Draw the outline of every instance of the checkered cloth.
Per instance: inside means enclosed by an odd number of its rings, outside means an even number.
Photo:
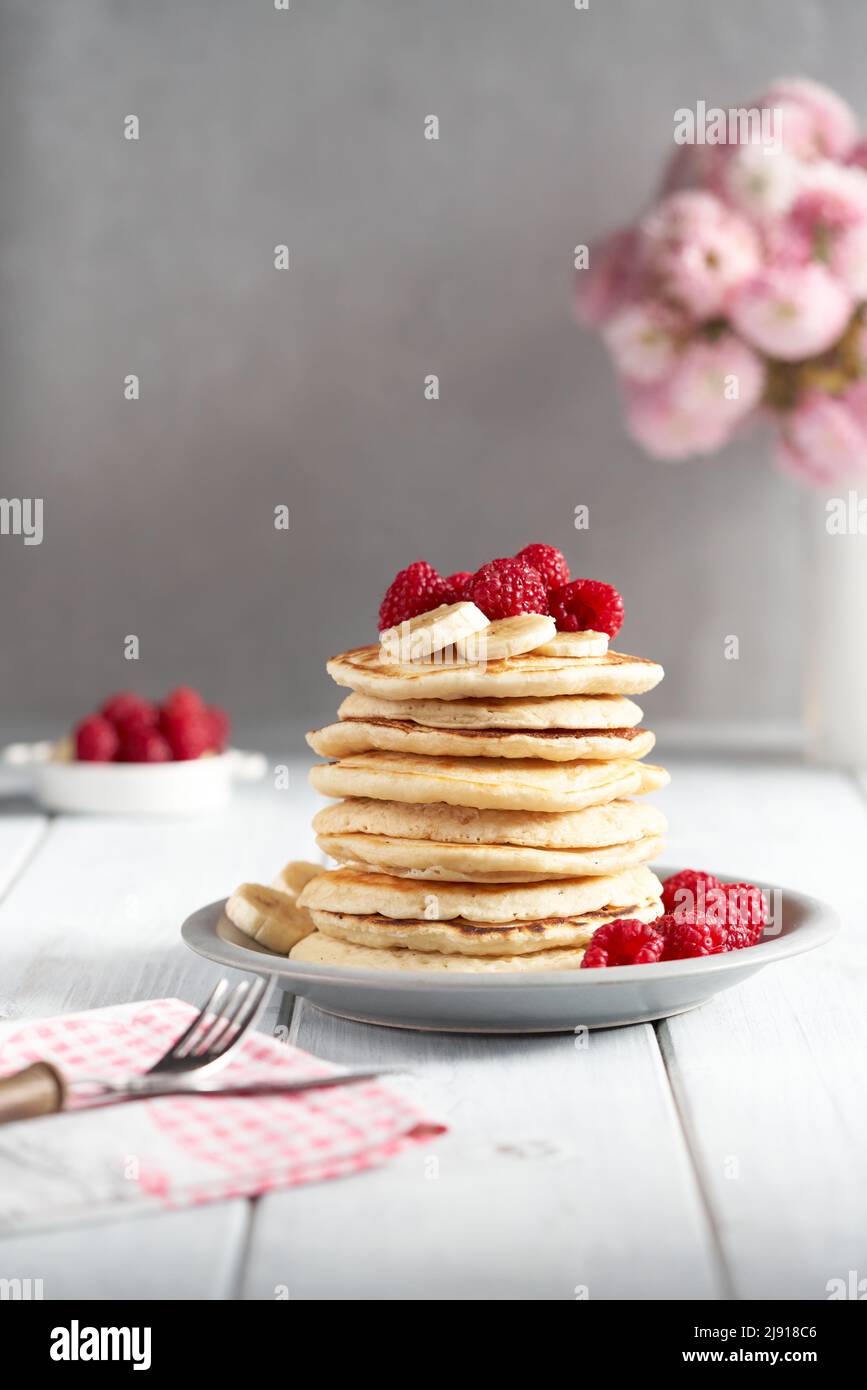
[[[6,1233],[65,1222],[200,1204],[346,1175],[375,1166],[409,1146],[443,1133],[443,1126],[428,1121],[395,1091],[375,1081],[344,1087],[274,1097],[169,1097],[24,1121],[0,1128],[0,1232]],[[67,1078],[119,1079],[146,1070],[187,1026],[197,1011],[179,999],[164,999],[35,1021],[0,1025],[0,1076],[42,1059],[53,1061]],[[245,1038],[219,1075],[227,1084],[262,1077],[327,1075],[338,1069],[272,1037],[255,1033]]]

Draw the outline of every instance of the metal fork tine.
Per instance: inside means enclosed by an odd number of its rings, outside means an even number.
[[[258,975],[240,981],[233,989],[225,977],[218,982],[202,1010],[164,1055],[149,1069],[148,1076],[176,1076],[201,1072],[225,1057],[260,1015],[273,984],[272,978]]]
[[[258,977],[251,985],[233,1022],[233,1027],[228,1028],[226,1033],[215,1042],[211,1043],[210,1051],[215,1056],[219,1056],[236,1043],[255,1021],[268,986],[266,981]]]
[[[196,1043],[194,1055],[198,1058],[211,1052],[219,1039],[226,1033],[243,1003],[244,999],[250,988],[250,981],[243,980],[238,983],[221,1010]]]
[[[185,1056],[184,1045],[189,1041],[228,988],[229,983],[225,976],[218,981],[202,1009],[186,1030],[176,1039],[169,1050],[158,1062],[156,1066],[170,1057]]]
[[[221,991],[217,1003],[205,1012],[201,1017],[196,1027],[189,1031],[186,1041],[182,1041],[172,1050],[175,1058],[189,1061],[201,1045],[203,1039],[208,1036],[224,1015],[227,1006],[233,995],[229,993],[231,983],[225,980],[226,989]]]

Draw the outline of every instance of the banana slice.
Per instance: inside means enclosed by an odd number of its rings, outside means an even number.
[[[540,645],[555,639],[556,627],[553,617],[540,614],[523,614],[493,621],[484,630],[456,642],[457,653],[462,660],[475,662],[499,660],[539,649]]]
[[[402,664],[409,661],[427,660],[435,653],[443,650],[462,638],[488,628],[488,619],[475,604],[469,601],[462,601],[454,604],[443,605],[380,633],[380,661],[387,664]]]
[[[296,897],[311,879],[326,871],[325,866],[307,861],[289,861],[273,879],[271,886],[281,892]]]
[[[543,655],[561,657],[596,656],[603,655],[608,651],[609,639],[607,634],[589,630],[580,632],[557,632],[550,641],[546,641],[535,649],[538,654]]]
[[[246,883],[239,886],[226,902],[225,914],[238,929],[268,950],[286,956],[294,945],[314,930],[314,923],[305,909],[298,907],[294,897],[266,885]]]

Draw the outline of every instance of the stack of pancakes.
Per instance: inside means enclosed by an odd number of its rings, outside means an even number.
[[[643,711],[628,697],[651,690],[664,676],[660,665],[606,650],[603,638],[588,645],[595,655],[558,655],[535,651],[483,664],[430,662],[385,663],[376,645],[350,651],[327,663],[334,681],[352,691],[339,708],[339,722],[308,734],[310,747],[332,761],[311,770],[312,786],[338,800],[314,817],[318,845],[342,867],[313,878],[298,898],[317,928],[292,949],[292,959],[390,970],[517,971],[578,968],[593,931],[619,916],[651,921],[661,913],[661,883],[646,865],[660,851],[666,819],[642,797],[669,781],[665,769],[640,761],[653,748],[654,735],[639,726]]]

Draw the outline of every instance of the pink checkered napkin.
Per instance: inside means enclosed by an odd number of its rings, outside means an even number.
[[[242,1196],[353,1173],[381,1163],[414,1142],[422,1142],[444,1131],[441,1125],[427,1121],[409,1102],[383,1084],[375,1082],[284,1096],[217,1098],[172,1097],[53,1116],[6,1126],[0,1132],[0,1232],[157,1208],[173,1208]],[[120,1078],[145,1071],[187,1026],[197,1011],[181,1000],[163,999],[24,1023],[0,1025],[0,1076],[43,1058],[53,1061],[68,1078]],[[245,1039],[219,1074],[221,1081],[246,1081],[259,1077],[328,1075],[338,1068],[258,1032]]]

